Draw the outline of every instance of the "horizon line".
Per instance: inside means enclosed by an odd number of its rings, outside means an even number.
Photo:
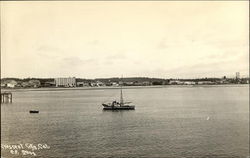
[[[165,79],[203,79],[208,78],[206,79],[213,78],[222,78],[225,76],[226,78],[235,78],[237,77],[232,75],[228,76],[224,75],[224,76],[218,77],[207,76],[203,77],[197,77],[187,78],[179,77],[181,78],[175,77],[150,77],[142,76],[144,77],[139,76],[133,77],[102,77],[90,78],[78,77],[72,76],[74,77],[68,76],[70,77],[1,77],[1,81],[3,79],[13,78],[20,79],[27,79],[31,78],[38,79],[47,79],[64,78],[68,78],[85,79],[91,79],[89,80],[101,79],[118,78],[148,78]],[[241,78],[249,78],[249,74],[248,76],[243,75],[241,76],[239,77]]]

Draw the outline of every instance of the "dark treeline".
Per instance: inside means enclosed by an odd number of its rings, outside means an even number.
[[[155,78],[141,77],[129,77],[125,78],[100,78],[94,79],[102,82],[117,82],[121,81],[126,82],[150,82],[159,81],[157,82],[163,81],[167,81],[168,79]]]
[[[88,86],[92,87],[99,86],[117,86],[121,85],[126,86],[144,86],[165,85],[201,85],[205,84],[209,85],[214,84],[248,84],[249,82],[249,78],[225,78],[227,77],[219,78],[210,78],[204,77],[206,78],[184,79],[173,78],[167,79],[158,78],[140,77],[131,77],[121,78],[115,77],[113,78],[99,78],[93,79],[75,78],[74,83],[74,87],[81,87]],[[1,81],[1,87],[4,88],[28,88],[32,87],[36,88],[41,87],[58,87],[57,82],[54,78],[22,78],[24,79],[16,78],[2,78]],[[64,87],[71,87],[68,85],[73,83],[65,83]]]
[[[149,82],[153,84],[153,85],[157,85],[166,84],[173,80],[184,81],[191,81],[195,82],[204,81],[210,81],[214,82],[224,79],[222,78],[210,78],[204,77],[206,78],[185,79],[172,78],[166,79],[158,78],[140,77],[128,77],[122,78],[115,77],[111,78],[100,78],[92,79],[76,78],[76,82],[87,82],[87,83],[99,81],[105,83],[117,82],[116,83],[123,81],[121,82],[125,82],[130,83],[128,82],[138,83]],[[2,82],[9,80],[14,80],[20,82],[25,82],[31,80],[38,80],[42,83],[41,84],[48,82],[54,82],[54,78],[22,78],[24,79],[18,78],[2,78],[1,81]],[[238,81],[234,78],[223,78],[233,83],[234,81]],[[242,80],[247,79],[249,78],[242,78]]]
[[[169,79],[152,78],[144,77],[129,77],[127,78],[100,78],[92,79],[76,78],[77,83],[78,82],[90,82],[94,81],[109,82],[117,82],[121,81],[126,82],[146,82],[161,81],[165,81]],[[54,81],[54,78],[22,78],[24,79],[18,78],[2,78],[1,81],[10,80],[21,81],[38,80],[44,82],[50,82]]]
[[[9,80],[12,80],[24,82],[32,80],[38,80],[42,83],[49,82],[53,82],[54,80],[54,78],[22,78],[24,79],[18,78],[2,78],[1,81],[2,82]]]

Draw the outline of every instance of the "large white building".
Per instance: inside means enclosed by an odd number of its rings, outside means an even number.
[[[55,81],[56,87],[76,87],[76,78],[74,77],[71,78],[71,77],[67,78],[55,78]]]

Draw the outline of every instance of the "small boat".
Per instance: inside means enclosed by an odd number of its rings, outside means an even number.
[[[103,106],[103,110],[135,110],[135,106],[133,105],[128,105],[124,104],[114,101],[110,104],[109,102],[108,104],[104,103],[102,104]]]
[[[31,110],[28,112],[33,113],[39,113],[39,111],[37,110]]]
[[[121,85],[120,98],[120,102],[114,101],[113,101],[110,103],[104,103],[102,104],[103,108],[103,110],[135,110],[135,106],[130,104],[132,103],[130,102],[124,102],[123,98],[122,87],[122,83]]]

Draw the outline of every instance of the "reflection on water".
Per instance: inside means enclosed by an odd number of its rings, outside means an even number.
[[[114,98],[119,99],[119,89],[85,90],[38,91],[19,91],[13,93],[13,104],[1,104],[1,144],[21,144],[30,143],[34,144],[45,143],[51,147],[47,150],[38,150],[34,152],[41,157],[108,157],[112,156],[129,157],[187,157],[191,156],[202,157],[246,157],[249,152],[249,95],[248,86],[218,86],[196,87],[174,87],[168,86],[163,88],[129,89],[124,89],[124,98],[134,102],[136,106],[136,110],[128,111],[103,111],[101,104],[105,100]],[[14,157],[8,150],[2,150],[2,156],[9,157]],[[29,109],[35,109],[39,110],[39,114],[30,114]]]

